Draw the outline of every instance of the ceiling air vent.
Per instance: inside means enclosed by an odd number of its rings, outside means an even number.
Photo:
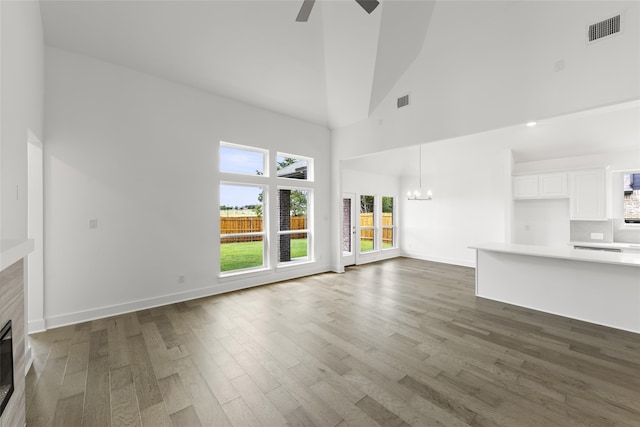
[[[397,99],[397,108],[401,108],[409,105],[409,94],[407,94],[398,98]]]
[[[600,39],[619,33],[621,30],[621,16],[620,14],[602,21],[589,25],[588,30],[588,42],[593,42]]]

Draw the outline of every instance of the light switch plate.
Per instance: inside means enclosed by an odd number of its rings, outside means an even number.
[[[90,219],[89,222],[89,228],[96,229],[98,227],[98,223],[97,219]]]
[[[590,236],[591,239],[594,240],[603,240],[604,238],[604,234],[602,233],[591,233]]]

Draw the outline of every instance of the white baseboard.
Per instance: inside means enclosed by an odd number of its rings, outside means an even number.
[[[396,249],[388,249],[390,250],[379,251],[368,253],[361,254],[356,256],[356,265],[360,265],[394,258],[401,256],[400,250]]]
[[[36,333],[38,332],[42,332],[46,330],[45,323],[45,319],[38,319],[36,320],[32,320],[28,322],[28,334]]]
[[[237,280],[228,280],[218,284],[193,290],[119,304],[94,308],[76,312],[57,315],[46,318],[45,323],[46,329],[61,327],[128,313],[175,303],[234,291],[297,278],[309,275],[324,273],[330,271],[329,265],[312,268],[298,269],[293,267],[281,270],[277,274],[262,278],[258,277],[245,278],[239,275]]]
[[[418,259],[422,260],[442,263],[461,266],[475,268],[475,258],[472,260],[456,259],[441,257],[414,252],[408,251],[403,251],[401,255],[410,258]]]

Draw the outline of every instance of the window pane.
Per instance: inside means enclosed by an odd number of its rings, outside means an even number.
[[[278,190],[279,231],[294,230],[302,230],[307,229],[307,211],[309,194],[309,190],[290,189],[282,188]]]
[[[360,200],[360,252],[365,252],[375,250],[374,240],[375,234],[373,228],[375,226],[374,209],[374,196],[370,195],[361,195]]]
[[[375,232],[373,228],[369,228],[367,229],[361,229],[360,236],[360,252],[362,253],[372,251],[376,248],[374,246],[375,236]]]
[[[276,162],[277,177],[304,180],[311,180],[310,171],[312,165],[312,161],[308,159],[294,157],[279,153]]]
[[[383,213],[382,222],[382,226],[390,226],[394,224],[393,217],[394,197],[383,196],[382,199],[382,215]]]
[[[220,172],[235,173],[249,175],[265,175],[265,154],[263,151],[251,150],[222,145],[220,147]]]
[[[260,186],[220,184],[220,268],[222,272],[255,267],[260,267],[264,265],[263,207],[264,189]]]
[[[294,233],[292,234],[281,234],[279,237],[279,262],[299,261],[308,258],[308,233]]]
[[[382,247],[382,249],[386,249],[391,248],[394,246],[393,235],[393,228],[383,228]]]

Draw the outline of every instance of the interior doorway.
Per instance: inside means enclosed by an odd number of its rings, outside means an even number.
[[[44,309],[44,257],[43,252],[44,216],[43,203],[44,199],[43,176],[43,147],[41,142],[34,133],[28,130],[27,145],[27,158],[28,180],[27,184],[28,238],[34,240],[34,251],[27,256],[27,274],[25,298],[28,334],[45,330]]]
[[[344,267],[356,264],[356,237],[356,195],[352,193],[344,193],[342,201],[342,264]]]

